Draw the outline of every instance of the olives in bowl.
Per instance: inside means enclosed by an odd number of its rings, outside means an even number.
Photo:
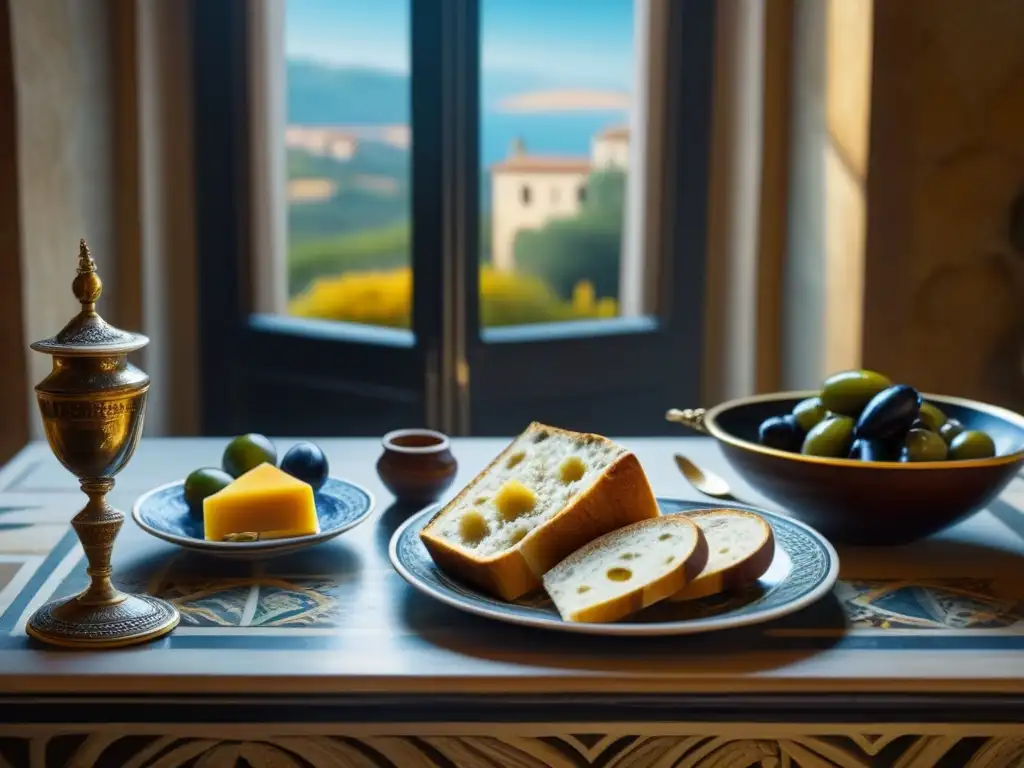
[[[900,544],[927,537],[986,507],[1024,466],[1024,417],[1005,408],[961,398],[921,393],[916,415],[908,425],[915,398],[902,389],[891,420],[872,415],[858,433],[858,425],[873,399],[898,384],[874,379],[858,394],[852,377],[846,377],[839,393],[822,398],[823,390],[772,393],[731,400],[706,410],[670,411],[669,418],[713,437],[730,465],[748,486],[839,544],[878,545]],[[800,428],[788,435],[788,447],[762,440],[762,425],[772,419]]]
[[[817,394],[799,401],[789,413],[771,416],[761,422],[757,439],[765,447],[825,458],[880,462],[923,462],[990,458],[995,456],[995,444],[989,435],[979,430],[967,430],[961,422],[947,416],[938,404],[923,399],[917,390],[907,384],[893,384],[889,378],[877,372],[865,370],[848,370],[827,377]]]

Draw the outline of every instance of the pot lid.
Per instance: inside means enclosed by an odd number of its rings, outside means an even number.
[[[97,356],[128,353],[146,346],[149,340],[146,336],[122,330],[110,325],[96,312],[95,307],[102,291],[102,283],[86,241],[82,239],[80,243],[79,260],[76,274],[72,287],[75,296],[81,305],[81,311],[55,336],[30,344],[33,350],[53,355]]]

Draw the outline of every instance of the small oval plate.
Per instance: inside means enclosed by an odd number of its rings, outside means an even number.
[[[156,488],[144,494],[133,504],[132,517],[139,526],[149,534],[185,548],[224,558],[249,559],[268,558],[286,554],[330,540],[366,520],[374,508],[374,498],[370,492],[351,482],[330,477],[321,489],[314,494],[316,508],[321,530],[317,534],[288,538],[233,542],[209,541],[204,538],[202,521],[191,515],[183,493],[184,481],[176,481]]]
[[[621,622],[611,623],[577,623],[563,621],[544,593],[531,595],[515,602],[504,602],[448,577],[433,562],[419,538],[419,533],[439,508],[435,505],[412,517],[395,532],[389,545],[389,556],[398,573],[415,589],[455,608],[503,622],[568,632],[614,636],[643,636],[695,634],[763,623],[795,612],[819,600],[831,590],[838,576],[839,562],[837,553],[827,540],[803,523],[770,511],[738,504],[715,504],[666,499],[658,499],[663,515],[725,506],[752,511],[762,516],[772,527],[776,542],[776,554],[771,566],[758,583],[739,593],[677,603],[662,601]]]

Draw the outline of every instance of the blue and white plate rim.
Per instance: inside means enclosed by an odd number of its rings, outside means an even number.
[[[350,521],[337,528],[306,536],[250,542],[216,542],[168,533],[155,528],[142,520],[140,510],[149,499],[174,487],[184,488],[184,480],[180,479],[163,484],[147,491],[136,499],[131,510],[131,517],[141,529],[152,535],[165,541],[185,547],[230,552],[253,551],[297,547],[329,540],[365,522],[372,514],[376,507],[375,496],[364,486],[343,478],[332,477],[328,480],[342,483],[366,496],[366,509]]]
[[[457,593],[424,582],[408,569],[397,552],[403,537],[410,529],[436,513],[442,504],[434,504],[413,515],[397,528],[390,540],[388,550],[389,559],[397,572],[414,589],[445,604],[465,612],[508,623],[580,634],[612,636],[656,636],[683,635],[732,629],[764,623],[792,614],[817,602],[829,594],[838,579],[840,562],[838,554],[832,544],[821,534],[809,525],[784,514],[745,504],[695,501],[658,496],[659,506],[681,504],[686,507],[665,514],[674,514],[706,508],[734,508],[753,512],[766,518],[775,532],[778,547],[778,524],[799,530],[823,550],[828,560],[827,571],[814,587],[796,599],[774,607],[745,613],[726,614],[716,617],[654,623],[582,623],[566,622],[555,615],[545,616],[525,616],[489,606],[483,594],[479,601],[463,597]],[[785,578],[792,578],[792,570]]]

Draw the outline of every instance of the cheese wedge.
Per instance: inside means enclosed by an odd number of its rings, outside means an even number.
[[[258,539],[287,538],[314,534],[320,531],[312,486],[291,476],[269,463],[263,463],[242,475],[220,491],[206,498],[203,503],[205,539],[213,541],[229,540],[240,534],[256,534]]]

